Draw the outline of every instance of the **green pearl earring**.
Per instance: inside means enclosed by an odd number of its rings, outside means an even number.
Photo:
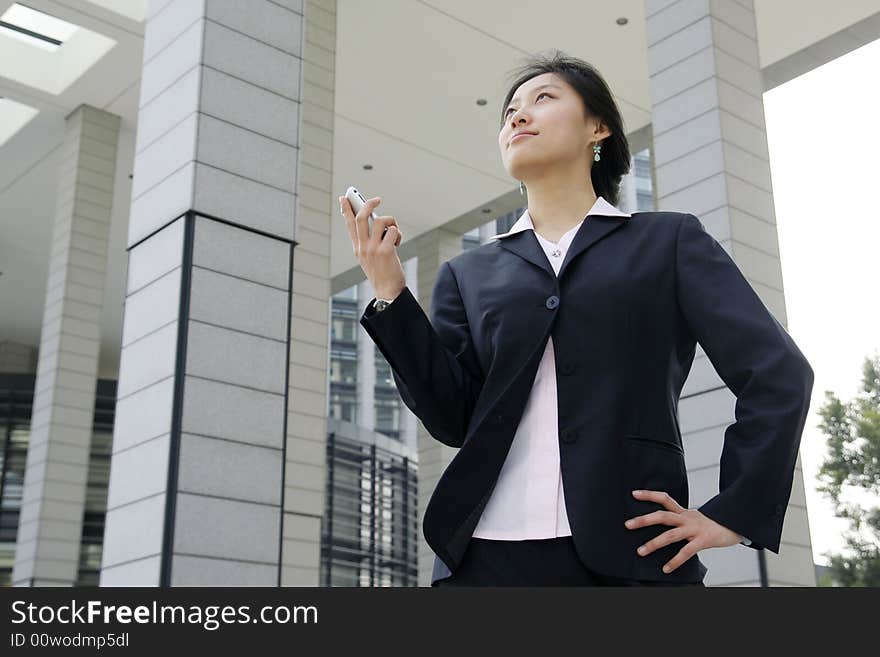
[[[598,162],[599,160],[600,162],[600,155],[601,145],[599,144],[595,144],[593,145],[594,155],[594,161]]]

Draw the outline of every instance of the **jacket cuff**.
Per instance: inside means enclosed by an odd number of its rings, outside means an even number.
[[[412,304],[418,305],[417,301],[408,287],[404,287],[398,296],[382,311],[378,311],[373,305],[378,297],[373,297],[368,301],[367,305],[362,314],[362,324],[365,319],[374,325],[379,323],[377,316],[382,315],[384,320],[388,316],[395,315],[406,310],[405,306],[409,306],[412,311]]]
[[[705,502],[698,510],[706,516],[738,534],[742,537],[740,544],[757,549],[765,549],[778,554],[780,549],[782,529],[786,507],[783,503],[778,503],[773,506],[761,522],[759,512],[744,513],[735,506],[728,494],[722,492]]]

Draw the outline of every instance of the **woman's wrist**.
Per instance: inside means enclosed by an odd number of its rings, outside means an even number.
[[[402,292],[402,288],[395,290],[375,290],[375,297],[378,299],[383,299],[387,300],[392,301]]]

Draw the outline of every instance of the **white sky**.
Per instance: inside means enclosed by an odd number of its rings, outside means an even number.
[[[880,86],[880,39],[763,94],[789,331],[813,367],[816,375],[810,411],[801,446],[814,562],[827,565],[826,551],[841,552],[844,545],[841,535],[846,524],[836,518],[826,497],[814,490],[815,474],[825,455],[825,436],[818,428],[818,408],[825,402],[824,390],[832,390],[843,402],[852,398],[860,388],[862,360],[880,349],[880,270],[876,259],[880,253]]]

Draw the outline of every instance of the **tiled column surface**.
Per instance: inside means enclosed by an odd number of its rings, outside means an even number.
[[[375,397],[376,369],[375,365],[376,351],[375,344],[366,332],[358,325],[356,329],[358,366],[357,371],[357,424],[363,428],[375,429]],[[371,284],[367,279],[357,285],[358,307],[362,308],[375,295]]]
[[[288,369],[289,335],[304,329],[290,326],[292,264],[300,118],[303,9],[298,1],[159,0],[150,3],[146,27],[128,245],[129,263],[101,585],[243,585],[276,586],[280,581],[285,432],[288,380],[301,374]],[[309,270],[311,254],[302,253],[303,278],[322,278]],[[326,317],[322,315],[322,336],[326,342]]]
[[[83,104],[67,117],[39,353],[31,427],[12,580],[14,586],[73,585],[77,579],[99,356],[100,328],[120,117]]]
[[[658,209],[689,212],[697,216],[734,259],[760,297],[781,324],[787,324],[774,211],[753,4],[751,0],[645,0],[646,29],[653,110],[653,149]],[[700,347],[684,391],[679,409],[691,485],[690,507],[695,508],[718,492],[719,460],[725,427],[735,421],[735,398],[714,369]],[[741,546],[703,551],[701,555],[709,569],[707,585],[760,585],[761,554],[765,557],[769,585],[815,585],[815,579],[801,464],[799,457],[791,500],[786,515],[780,555]]]
[[[307,0],[305,10],[302,56],[302,116],[300,140],[296,251],[294,261],[290,347],[290,370],[289,405],[287,417],[283,538],[281,586],[319,586],[321,528],[325,506],[329,349],[330,288],[329,269],[330,222],[340,219],[336,191],[331,189],[334,113],[336,27],[336,0]]]
[[[0,342],[0,373],[32,373],[36,372],[37,349],[28,345],[22,344],[7,340]]]
[[[419,586],[429,586],[434,560],[434,553],[425,541],[422,529],[422,521],[427,504],[441,475],[458,450],[440,443],[427,432],[423,424],[418,422],[418,495],[419,547],[418,554]],[[442,229],[435,229],[417,237],[418,275],[417,298],[425,313],[429,314],[433,289],[438,271],[442,263],[459,254],[462,249],[462,234]]]
[[[418,433],[419,421],[415,414],[401,401],[400,403],[401,413],[400,419],[401,429],[401,441],[405,443],[413,453],[418,453]],[[402,263],[406,278],[407,283],[411,290],[418,290],[418,257],[408,259]]]

